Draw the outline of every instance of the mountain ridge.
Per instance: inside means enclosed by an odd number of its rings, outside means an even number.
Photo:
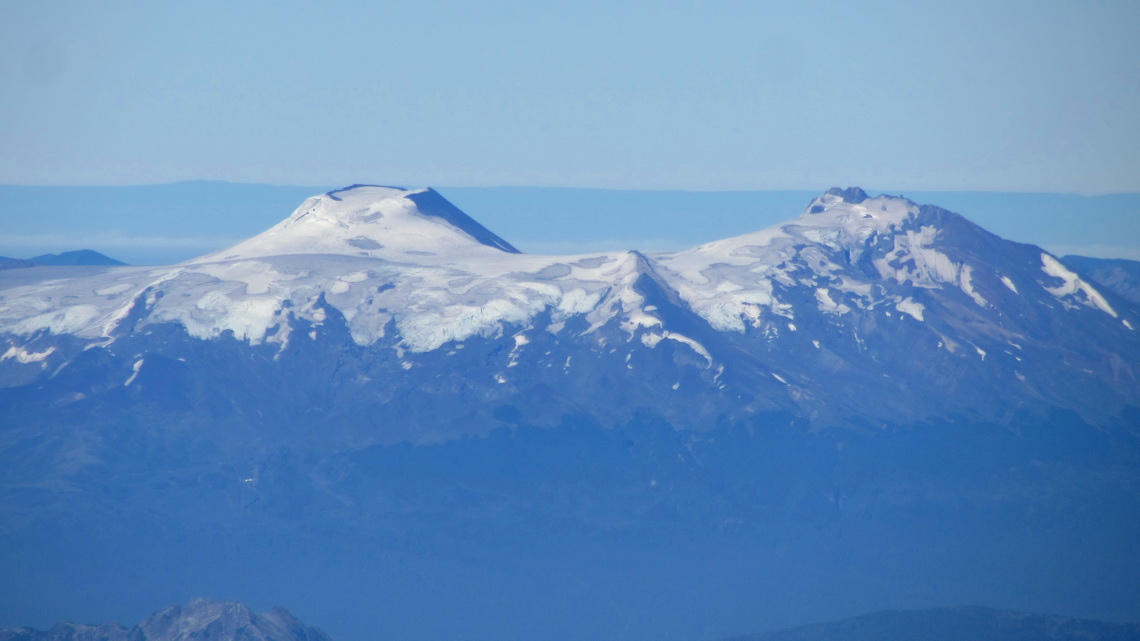
[[[1140,382],[1129,363],[1140,362],[1139,314],[1129,302],[1101,292],[1044,250],[999,239],[954,212],[893,197],[869,197],[858,188],[834,189],[812,201],[801,216],[776,227],[672,253],[607,253],[569,257],[519,254],[501,239],[485,244],[470,218],[425,216],[412,198],[427,191],[359,186],[307,201],[282,223],[243,243],[180,265],[157,268],[115,268],[83,280],[61,281],[46,295],[33,284],[6,291],[0,321],[7,345],[0,368],[29,381],[66,364],[79,348],[109,349],[167,323],[179,326],[194,340],[216,340],[227,336],[282,353],[343,329],[356,345],[408,372],[475,338],[507,345],[488,361],[491,399],[511,389],[520,354],[528,354],[542,381],[553,387],[576,349],[604,356],[625,349],[624,371],[636,368],[634,357],[668,345],[667,366],[654,369],[662,392],[647,392],[657,405],[690,376],[710,407],[766,407],[806,415],[825,425],[846,415],[936,417],[950,406],[995,417],[1010,411],[1010,394],[1028,408],[1044,399],[1098,421],[1110,420],[1140,396]],[[1021,362],[1054,358],[1092,376],[1062,388]],[[925,354],[923,367],[891,345],[903,337]],[[950,380],[934,375],[932,363],[964,372]],[[48,337],[66,335],[80,340],[66,351]],[[133,383],[146,362],[135,360],[123,378]],[[853,389],[852,395],[835,398],[835,387]],[[887,402],[878,408],[866,404],[871,395]],[[1078,400],[1091,394],[1101,398],[1096,404]],[[1108,344],[1093,335],[1117,334]],[[1056,337],[1048,322],[1066,328]]]
[[[454,232],[459,252],[427,255],[385,245],[386,256],[359,256],[355,231],[328,235],[344,253],[279,254],[168,266],[98,268],[78,277],[0,275],[0,576],[29,577],[39,589],[0,581],[0,603],[12,603],[9,613],[138,609],[156,594],[223,593],[255,602],[304,602],[338,637],[622,639],[635,629],[664,638],[706,638],[893,606],[972,602],[1096,618],[1137,618],[1140,458],[1136,307],[1033,245],[1007,241],[944,209],[884,196],[846,201],[841,191],[813,197],[802,215],[778,226],[676,252],[610,252],[565,256],[513,254]],[[441,228],[399,195],[385,206],[401,221]],[[377,213],[350,199],[329,202],[352,220]]]

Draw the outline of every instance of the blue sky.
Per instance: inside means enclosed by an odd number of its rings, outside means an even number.
[[[193,179],[304,185],[363,182],[447,186],[516,185],[662,189],[824,189],[833,185],[875,185],[894,190],[1048,191],[1092,194],[1140,190],[1140,2],[713,2],[239,2],[0,2],[0,184],[147,184]]]

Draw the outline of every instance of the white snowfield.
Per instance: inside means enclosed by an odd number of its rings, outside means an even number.
[[[984,308],[991,303],[977,291],[980,269],[956,261],[939,249],[939,229],[915,224],[919,208],[905,199],[882,196],[851,204],[834,190],[814,200],[802,216],[780,226],[678,252],[643,255],[635,252],[563,256],[523,255],[467,217],[420,209],[427,196],[442,201],[433,191],[357,186],[308,199],[286,220],[263,233],[230,248],[174,266],[114,268],[93,276],[37,283],[0,290],[0,333],[26,337],[44,331],[110,343],[124,322],[134,323],[135,332],[155,323],[178,323],[192,336],[208,340],[229,332],[242,341],[288,345],[299,322],[319,326],[328,319],[324,304],[344,315],[353,340],[365,346],[388,336],[402,349],[420,353],[475,336],[499,336],[533,326],[538,316],[548,312],[550,321],[538,330],[560,333],[571,317],[584,316],[589,335],[612,322],[650,348],[667,339],[686,345],[713,365],[707,349],[691,338],[672,332],[635,285],[642,276],[655,280],[715,329],[728,332],[792,329],[799,305],[809,304],[827,315],[849,314],[854,308],[892,310],[923,322],[925,306],[908,295],[889,294],[883,280],[922,289],[960,289],[970,303]],[[1044,254],[1037,283],[1016,274],[984,274],[1008,296],[1023,295],[1031,286],[1047,292],[1068,307],[1086,306],[1116,316],[1101,294],[1050,256]],[[891,239],[891,250],[872,260],[876,274],[862,274],[831,259],[843,253],[854,264],[873,237]],[[12,347],[1,357],[36,363],[46,355]],[[807,288],[811,302],[780,300],[786,288]]]

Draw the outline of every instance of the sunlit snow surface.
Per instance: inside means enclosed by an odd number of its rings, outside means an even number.
[[[923,322],[925,306],[909,295],[888,291],[879,283],[889,281],[914,289],[955,288],[983,309],[990,303],[976,288],[977,270],[939,250],[939,228],[916,223],[920,208],[905,199],[882,196],[849,203],[834,190],[813,201],[803,215],[783,225],[677,252],[644,255],[634,252],[565,256],[523,255],[464,215],[420,209],[425,197],[441,199],[431,191],[361,186],[310,198],[286,220],[263,233],[230,248],[173,267],[115,267],[93,276],[27,284],[0,291],[0,332],[25,336],[42,331],[110,342],[128,317],[140,327],[155,323],[178,323],[192,336],[207,340],[228,333],[247,342],[288,344],[298,318],[315,325],[326,321],[325,304],[344,315],[353,339],[362,346],[393,336],[404,350],[424,352],[477,335],[496,336],[532,325],[540,315],[549,319],[539,330],[558,333],[571,317],[584,316],[588,334],[612,322],[650,348],[665,340],[681,342],[712,364],[712,356],[699,342],[670,330],[635,284],[645,275],[655,278],[716,331],[742,332],[778,318],[786,329],[805,303],[826,314],[841,315],[882,304]],[[1102,295],[1045,253],[1041,286],[1067,306],[1083,305],[1116,316]],[[874,242],[883,249],[868,262],[875,274],[850,269]],[[34,363],[45,356],[13,347],[1,357]],[[781,300],[781,293],[798,286],[814,293],[809,302]],[[1019,287],[1006,274],[991,274],[991,279],[1004,285],[1006,296],[1018,296]]]

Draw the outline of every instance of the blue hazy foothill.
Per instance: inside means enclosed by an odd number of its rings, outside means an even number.
[[[19,259],[0,257],[0,269],[12,269],[42,266],[72,267],[77,266],[123,266],[127,264],[111,258],[93,250],[82,250],[67,251],[57,254],[46,254],[26,259]]]
[[[96,251],[83,249],[85,250],[66,251],[58,254],[46,254],[27,259],[31,262],[40,265],[61,266],[84,266],[89,265],[108,266],[125,265],[125,263],[106,256]]]

